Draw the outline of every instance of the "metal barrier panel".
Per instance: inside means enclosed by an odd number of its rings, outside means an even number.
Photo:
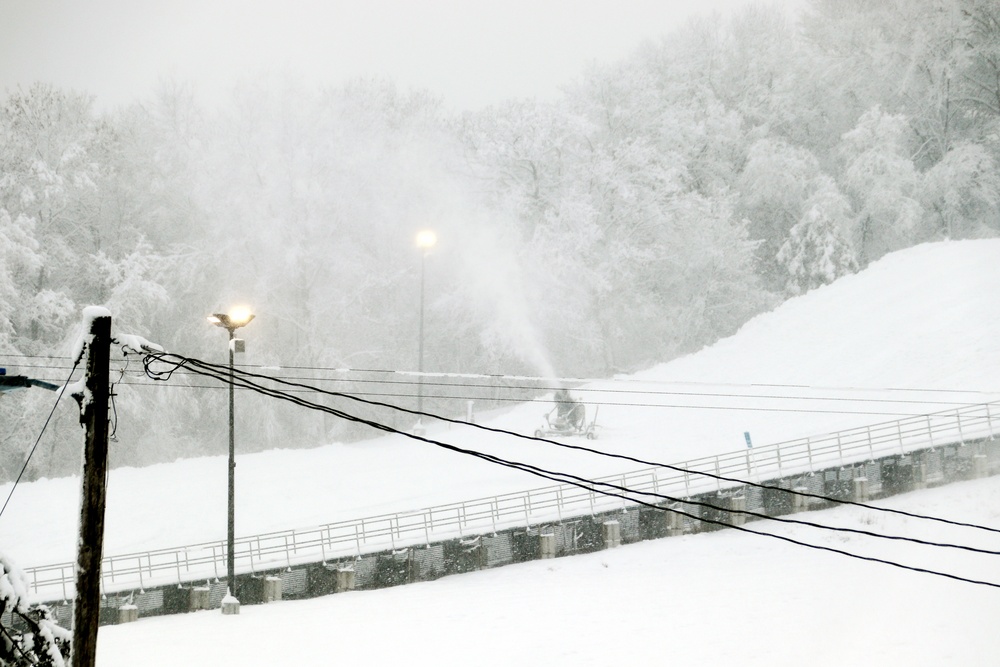
[[[597,479],[592,489],[561,485],[407,512],[328,524],[300,531],[281,531],[237,539],[235,546],[236,569],[241,573],[252,573],[332,560],[358,558],[357,585],[363,587],[369,567],[376,567],[364,554],[403,549],[470,536],[493,535],[500,531],[621,511],[640,501],[655,504],[723,492],[742,485],[744,481],[789,480],[815,494],[842,496],[845,480],[864,474],[874,495],[882,491],[881,467],[875,460],[926,449],[918,458],[927,470],[927,482],[935,483],[948,474],[961,474],[981,448],[962,445],[993,436],[1000,419],[1000,402],[966,407],[698,459],[681,464],[648,469]],[[102,586],[104,594],[184,582],[218,579],[225,574],[225,541],[108,557],[103,561]],[[40,600],[68,600],[74,596],[75,576],[72,562],[25,569],[31,592]],[[640,533],[638,512],[626,512],[620,519],[623,541],[635,541]],[[765,495],[760,489],[747,491],[747,509],[764,509]],[[486,558],[502,560],[515,549],[492,543]],[[1000,452],[991,447],[987,453],[991,468],[1000,465]],[[815,474],[844,467],[849,477]],[[603,484],[624,498],[602,495]],[[689,530],[697,522],[689,518],[684,521]],[[834,485],[838,493],[828,492],[827,485]],[[689,505],[684,511],[698,515]]]

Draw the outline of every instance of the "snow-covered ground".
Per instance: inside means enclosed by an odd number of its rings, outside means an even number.
[[[532,562],[394,588],[243,607],[239,616],[224,616],[217,610],[141,620],[133,624],[103,627],[98,634],[99,667],[202,665],[316,665],[327,664],[479,666],[738,665],[742,667],[996,665],[1000,654],[1000,590],[864,562],[731,530],[641,543],[587,555]],[[1000,583],[997,556],[973,556],[950,550],[906,544],[876,544],[874,540],[799,528],[779,532],[827,546]],[[1000,478],[988,478],[896,497],[882,502],[896,508],[1000,526]],[[918,530],[919,521],[846,508],[796,516],[871,531],[927,535],[1000,551],[1000,535],[985,536],[974,530]]]
[[[995,655],[1000,641],[987,624],[999,612],[997,591],[941,580],[727,533],[677,538],[590,556],[516,566],[404,588],[264,607],[245,607],[241,618],[226,627],[216,613],[154,620],[102,631],[102,664],[155,664],[145,650],[172,664],[297,664],[290,651],[311,650],[309,661],[338,654],[375,657],[374,664],[432,649],[451,662],[507,663],[503,656],[565,664],[601,664],[631,658],[670,660],[673,664],[703,664],[728,657],[770,664],[838,664],[899,664],[897,653],[920,665],[932,654],[939,664],[988,664],[975,658]],[[805,295],[751,321],[736,335],[700,352],[638,373],[580,387],[576,396],[601,406],[599,448],[672,463],[743,448],[744,430],[759,445],[1000,398],[1000,239],[928,244],[888,256],[861,273]],[[399,511],[549,485],[540,479],[396,436],[307,450],[279,450],[237,457],[237,534],[246,535]],[[116,554],[224,539],[226,520],[226,459],[211,457],[110,473],[105,554]],[[79,480],[68,478],[20,484],[0,522],[0,547],[23,568],[74,560]],[[594,477],[637,466],[466,428],[435,424],[429,436],[553,469]],[[998,524],[993,482],[975,482],[961,501],[941,501],[943,514]],[[529,435],[550,405],[531,402],[498,415],[491,424]],[[175,652],[178,631],[202,657],[182,661]],[[219,657],[221,648],[251,652],[257,662]],[[982,570],[981,578],[1000,579],[995,566]],[[931,566],[950,564],[932,555]]]
[[[756,446],[1000,398],[1000,239],[927,244],[888,256],[862,272],[790,301],[748,323],[736,335],[702,351],[627,377],[593,383],[575,392],[584,401],[600,404],[600,439],[587,443],[602,449],[672,463],[744,448],[743,431],[749,431]],[[545,486],[550,482],[397,436],[347,444],[337,443],[311,450],[276,450],[237,457],[237,535],[248,535],[408,510]],[[226,522],[226,457],[207,457],[136,469],[117,469],[110,473],[104,553],[119,554],[224,539]],[[79,479],[65,478],[20,484],[0,521],[0,546],[23,567],[74,561]],[[509,458],[590,477],[635,469],[636,465],[466,428],[432,424],[427,435]],[[495,418],[491,424],[530,435],[551,406],[539,402],[524,404]],[[6,498],[10,485],[1,485],[0,494]]]

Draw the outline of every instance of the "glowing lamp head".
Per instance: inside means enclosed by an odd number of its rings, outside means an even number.
[[[245,325],[251,321],[254,317],[247,306],[239,306],[231,309],[228,314],[230,323],[238,327]]]
[[[255,316],[250,312],[248,308],[242,306],[231,309],[228,314],[216,313],[208,316],[207,320],[214,325],[227,329],[231,332],[249,323]]]
[[[435,245],[437,240],[436,233],[432,230],[421,230],[416,237],[416,246],[426,251]]]

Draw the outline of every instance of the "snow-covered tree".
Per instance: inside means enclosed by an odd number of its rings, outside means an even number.
[[[845,162],[843,181],[846,191],[852,200],[855,218],[852,241],[857,249],[859,263],[864,266],[889,252],[902,248],[909,244],[924,212],[918,200],[919,175],[909,155],[908,144],[910,134],[907,118],[903,115],[886,113],[877,105],[862,116],[854,129],[843,136],[840,150]]]
[[[774,137],[768,137],[757,141],[750,147],[745,165],[736,185],[739,194],[740,214],[750,221],[750,235],[760,241],[759,254],[764,274],[779,274],[774,264],[778,251],[791,229],[801,218],[805,201],[808,196],[811,183],[818,173],[817,160],[807,151]],[[783,281],[775,275],[772,280],[776,287]]]
[[[851,223],[850,203],[839,191],[832,179],[824,175],[817,177],[813,194],[806,200],[801,218],[792,228],[777,255],[778,262],[786,271],[786,289],[791,294],[799,294],[832,282],[840,277],[857,271],[858,267],[853,248],[844,233]]]
[[[1000,173],[993,158],[984,147],[976,144],[962,144],[954,148],[939,162],[922,176],[921,198],[927,215],[927,232],[930,237],[959,238],[977,237],[996,234],[1000,227],[1000,213],[996,210],[1000,199]]]
[[[45,605],[28,605],[27,600],[28,580],[24,573],[4,554],[0,552],[0,620],[9,612],[11,618],[17,618],[26,629],[4,626],[0,621],[0,667],[63,667],[69,663],[72,634],[55,623],[49,610]]]

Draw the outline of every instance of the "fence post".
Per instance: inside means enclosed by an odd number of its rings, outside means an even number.
[[[959,409],[956,409],[956,418],[957,422],[960,445],[963,446],[965,445],[964,437],[962,427],[961,417],[961,413]]]
[[[929,413],[926,417],[927,421],[927,425],[929,440],[932,450],[934,446],[933,432],[931,424],[931,416]]]

